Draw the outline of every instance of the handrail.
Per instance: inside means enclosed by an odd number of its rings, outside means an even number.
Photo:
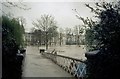
[[[47,58],[51,59],[53,62],[61,67],[66,71],[72,75],[78,78],[82,78],[82,79],[86,77],[86,62],[79,59],[74,58],[66,56],[54,54],[53,53],[43,52],[42,55]]]
[[[61,57],[65,58],[72,59],[76,61],[79,61],[83,63],[87,63],[84,61],[79,59],[66,56],[62,55],[56,55],[51,53],[47,53],[45,54],[50,54]]]

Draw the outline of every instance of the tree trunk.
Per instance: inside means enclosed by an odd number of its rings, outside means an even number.
[[[60,34],[60,47],[62,44],[61,45],[62,40],[61,33]]]
[[[48,33],[46,31],[46,51],[48,48],[48,34],[47,36]]]

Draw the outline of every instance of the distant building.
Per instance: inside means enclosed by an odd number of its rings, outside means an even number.
[[[85,36],[83,35],[77,35],[73,34],[70,34],[66,35],[65,39],[66,37],[66,45],[77,45],[82,44],[85,39]]]
[[[37,40],[33,33],[25,33],[24,36],[24,41],[25,41],[27,45],[32,45],[30,44],[34,45],[35,44]]]
[[[38,32],[34,32],[32,33],[25,33],[24,35],[24,39],[27,45],[39,45],[37,44],[41,45],[45,45],[45,36],[42,34],[37,34],[40,32],[36,33]]]
[[[24,39],[27,45],[29,45],[32,39],[32,33],[25,33],[24,35]]]
[[[52,39],[50,40],[48,40],[48,44],[51,45],[78,45],[83,44],[84,40],[85,40],[85,36],[83,35],[67,34],[69,35],[63,34],[60,35],[62,36],[58,35],[57,37],[52,37]],[[42,34],[29,33],[25,33],[24,35],[24,39],[27,45],[39,45],[37,44],[41,45],[45,45],[45,40],[46,42],[45,36]]]

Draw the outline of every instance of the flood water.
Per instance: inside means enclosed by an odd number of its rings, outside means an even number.
[[[85,60],[87,58],[85,56],[86,50],[84,45],[79,46],[75,45],[65,45],[63,46],[54,46],[48,47],[50,48],[46,51],[50,52],[55,49],[57,52],[57,54],[67,56],[74,58],[81,59]],[[42,48],[41,46],[40,48]]]

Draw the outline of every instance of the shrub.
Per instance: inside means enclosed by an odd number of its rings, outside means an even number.
[[[20,22],[14,19],[11,19],[6,16],[2,16],[2,61],[3,65],[2,63],[3,67],[2,78],[5,79],[11,79],[9,78],[14,79],[20,79],[21,77],[22,71],[21,73],[22,69],[21,71],[21,65],[17,63],[19,62],[23,62],[21,61],[17,61],[16,58],[16,54],[18,51],[20,45],[23,45],[23,40],[22,36],[23,32],[23,27],[18,23]]]

